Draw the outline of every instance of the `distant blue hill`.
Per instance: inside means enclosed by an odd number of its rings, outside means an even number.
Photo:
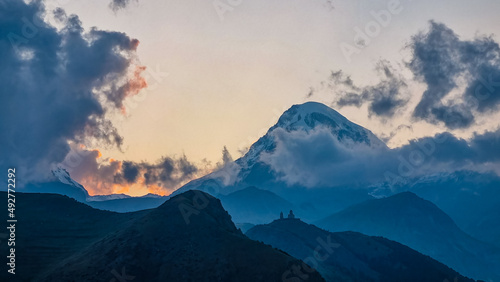
[[[305,261],[316,268],[327,281],[369,281],[398,282],[402,281],[409,282],[434,281],[438,282],[447,281],[474,281],[463,276],[439,262],[398,243],[384,238],[367,236],[356,232],[345,232],[331,233],[297,219],[293,220],[284,219],[274,221],[269,224],[257,225],[245,233],[249,238],[269,244]]]
[[[406,245],[447,265],[467,276],[488,281],[500,281],[500,250],[492,245],[478,241],[464,232],[455,224],[451,218],[430,201],[425,200],[410,192],[405,192],[385,198],[367,201],[353,206],[315,223],[320,227],[333,232],[348,231],[354,231],[373,236],[382,236]]]
[[[239,223],[247,223],[258,224],[268,222],[274,219],[282,212],[288,212],[289,210],[296,209],[294,205],[270,191],[259,189],[255,187],[250,187],[237,191],[226,196],[222,195],[220,197],[223,207],[228,211],[231,216],[233,221]]]

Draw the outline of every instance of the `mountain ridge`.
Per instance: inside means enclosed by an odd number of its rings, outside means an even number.
[[[500,279],[500,273],[495,270],[500,263],[500,251],[492,245],[490,245],[473,238],[460,229],[450,217],[430,201],[422,199],[412,192],[404,192],[385,198],[371,200],[352,206],[315,223],[320,227],[333,232],[354,231],[373,236],[381,236],[399,242],[450,266],[466,276],[486,280],[490,279],[494,281]]]
[[[280,219],[264,225],[258,225],[245,232],[247,236],[278,248],[313,265],[323,276],[328,281],[445,281],[473,281],[462,276],[452,269],[399,243],[380,237],[371,237],[355,232],[349,232],[331,233],[297,219]]]
[[[237,229],[218,199],[200,191],[193,190],[171,198],[157,208],[147,212],[130,226],[112,233],[78,253],[62,261],[44,274],[40,280],[45,281],[78,279],[82,281],[93,281],[107,277],[112,278],[109,270],[126,268],[128,274],[137,277],[143,281],[277,281],[295,263],[300,265],[300,261],[284,253],[255,241],[250,240]],[[318,273],[309,273],[309,281],[324,281]]]

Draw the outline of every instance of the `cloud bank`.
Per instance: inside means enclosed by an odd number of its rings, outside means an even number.
[[[54,17],[63,27],[58,29],[44,21],[45,9],[42,1],[35,0],[28,3],[21,1],[0,1],[0,82],[2,86],[0,90],[0,131],[4,134],[0,141],[0,167],[16,167],[22,172],[24,181],[36,180],[50,175],[48,168],[52,164],[62,162],[70,150],[69,142],[82,143],[92,140],[102,145],[116,146],[120,147],[123,141],[116,129],[108,118],[108,113],[121,110],[125,99],[137,93],[147,85],[140,73],[145,69],[139,65],[135,54],[139,41],[131,38],[122,32],[105,31],[94,28],[85,32],[77,15],[68,15],[61,9],[56,10]]]
[[[57,165],[69,172],[71,177],[78,182],[83,185],[90,195],[104,195],[120,193],[128,193],[134,190],[162,195],[168,195],[176,189],[194,179],[215,171],[225,168],[232,163],[232,158],[226,147],[223,148],[221,161],[214,164],[204,160],[198,163],[192,162],[183,154],[179,156],[163,156],[154,162],[149,162],[145,161],[137,162],[125,160],[116,160],[102,157],[101,153],[97,150],[89,150],[82,145],[70,144],[71,151],[61,163]]]
[[[408,144],[394,149],[387,149],[373,148],[365,144],[351,144],[347,145],[341,142],[326,128],[319,128],[313,131],[288,131],[278,128],[273,133],[277,146],[273,152],[263,154],[261,160],[277,173],[279,179],[290,185],[299,185],[307,187],[360,186],[366,187],[372,184],[385,182],[390,184],[403,183],[409,179],[431,174],[443,172],[453,172],[459,170],[494,171],[500,166],[500,129],[482,134],[476,134],[469,140],[458,138],[450,133],[442,133],[434,136],[413,140]]]

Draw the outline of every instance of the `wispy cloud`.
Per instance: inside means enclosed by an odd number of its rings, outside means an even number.
[[[388,61],[382,60],[377,63],[376,68],[377,73],[381,76],[381,80],[375,85],[362,87],[356,86],[352,79],[341,71],[332,72],[329,83],[330,88],[336,93],[336,99],[333,103],[338,107],[351,106],[360,107],[365,104],[368,104],[369,115],[386,118],[391,118],[396,114],[398,110],[405,106],[409,100],[409,96],[406,90],[407,86],[404,78],[397,73]]]
[[[115,12],[120,11],[118,10],[124,9],[133,1],[131,0],[112,0],[109,5],[110,9],[114,11]]]

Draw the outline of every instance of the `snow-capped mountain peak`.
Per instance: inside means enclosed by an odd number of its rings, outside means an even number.
[[[357,143],[364,143],[372,147],[385,147],[387,146],[370,131],[350,121],[342,115],[333,109],[323,104],[316,102],[308,102],[304,104],[294,105],[281,116],[277,123],[270,131],[272,131],[276,128],[282,128],[288,131],[303,130],[308,132],[319,127],[326,127],[341,141],[348,139]]]
[[[174,195],[190,189],[200,189],[204,191],[209,191],[207,183],[216,183],[217,191],[223,194],[230,191],[225,191],[225,187],[234,187],[230,189],[239,189],[245,187],[244,180],[253,175],[259,175],[259,181],[268,177],[273,177],[269,172],[269,168],[262,161],[261,156],[264,154],[272,155],[278,145],[277,136],[284,132],[286,134],[303,133],[312,134],[318,130],[326,130],[343,145],[350,147],[359,144],[372,149],[388,149],[385,143],[378,138],[369,130],[350,121],[342,115],[333,109],[323,104],[315,102],[309,102],[302,104],[294,105],[282,114],[277,123],[269,129],[265,135],[260,138],[253,144],[245,155],[238,159],[233,164],[235,169],[227,170],[228,165],[223,169],[212,173],[189,183],[179,189],[173,193]],[[223,180],[228,178],[233,179],[228,183]]]
[[[367,145],[372,148],[379,149],[383,149],[387,148],[386,144],[377,137],[369,130],[358,125],[350,121],[342,115],[333,109],[321,103],[315,102],[307,102],[303,104],[294,105],[282,114],[277,123],[262,137],[255,143],[250,148],[246,155],[236,161],[241,167],[249,167],[259,161],[261,153],[273,151],[276,145],[273,135],[273,132],[278,129],[283,129],[289,132],[298,131],[302,130],[308,132],[321,128],[326,128],[342,143],[358,143]]]
[[[68,171],[61,167],[59,166],[52,170],[52,173],[61,183],[76,187],[84,191],[88,198],[88,193],[86,189],[79,183],[73,179],[71,177]]]
[[[289,109],[283,113],[278,122],[276,126],[288,129],[301,129],[308,130],[313,128],[317,125],[313,117],[323,116],[326,118],[324,121],[328,120],[335,123],[339,125],[345,124],[348,120],[343,116],[336,111],[330,108],[323,104],[315,102],[309,102],[302,104],[298,105],[294,105]]]

